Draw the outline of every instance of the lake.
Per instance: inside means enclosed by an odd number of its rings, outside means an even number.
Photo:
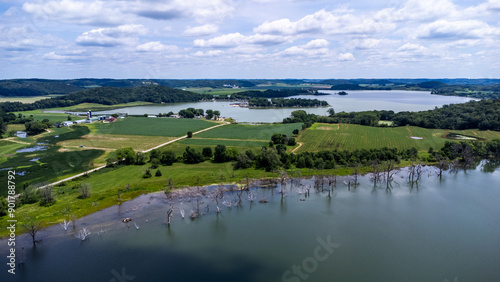
[[[25,264],[17,268],[17,275],[7,275],[6,264],[2,263],[0,281],[287,281],[500,281],[498,266],[500,259],[500,204],[500,169],[479,167],[476,169],[445,174],[441,182],[432,167],[426,167],[418,186],[406,183],[407,173],[404,169],[397,173],[391,190],[384,184],[374,185],[368,176],[361,177],[359,187],[348,189],[343,182],[346,178],[338,178],[336,187],[330,188],[326,182],[322,189],[314,190],[314,179],[306,179],[273,188],[250,188],[256,200],[249,202],[247,192],[243,192],[241,205],[229,208],[219,203],[223,211],[217,215],[214,201],[206,197],[199,197],[201,216],[193,220],[189,219],[190,210],[197,210],[196,198],[187,196],[168,198],[162,193],[147,195],[77,220],[77,230],[86,227],[92,233],[84,242],[75,237],[71,228],[66,231],[59,225],[50,227],[39,235],[43,242],[34,249],[25,236],[18,236],[17,242],[25,246],[23,253]],[[175,213],[169,228],[165,222],[165,216],[171,203]],[[6,262],[6,240],[0,240],[1,259]],[[223,199],[234,202],[238,199],[236,192],[226,192]],[[134,219],[128,224],[120,222],[125,216]],[[279,192],[283,188],[287,195],[282,199]],[[185,211],[186,217],[181,219],[180,208]],[[303,195],[310,187],[310,196]],[[259,203],[264,197],[268,203]]]
[[[396,112],[405,111],[420,111],[433,109],[447,104],[456,103],[464,103],[474,99],[464,97],[431,95],[430,92],[414,91],[348,91],[349,95],[335,95],[336,91],[320,91],[328,95],[311,96],[309,95],[302,95],[290,97],[291,98],[301,98],[325,100],[338,112],[342,111],[351,112],[374,110],[392,110]],[[176,113],[183,109],[191,107],[196,108],[217,110],[220,111],[222,116],[235,118],[238,122],[280,122],[294,111],[300,109],[319,115],[326,115],[328,107],[314,108],[254,109],[235,107],[230,106],[231,102],[195,102],[191,103],[183,103],[130,107],[112,110],[103,111],[93,113],[96,115],[118,113],[126,113],[135,115],[167,113],[171,111]]]

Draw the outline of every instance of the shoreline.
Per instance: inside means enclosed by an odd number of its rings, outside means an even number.
[[[342,181],[342,179],[350,178],[353,174],[353,168],[345,169],[347,168],[341,168],[337,169],[333,169],[334,173],[330,170],[327,170],[322,173],[318,174],[318,171],[306,169],[307,172],[303,173],[301,169],[290,171],[296,174],[298,170],[300,172],[298,176],[288,175],[284,178],[277,176],[246,179],[244,177],[234,181],[215,183],[201,183],[200,185],[188,186],[180,186],[168,191],[166,194],[166,190],[161,190],[150,191],[144,190],[127,192],[123,191],[124,198],[112,204],[104,205],[97,210],[89,211],[89,209],[85,210],[81,215],[74,219],[77,220],[100,212],[109,208],[121,206],[122,204],[130,202],[140,197],[156,194],[163,194],[168,195],[168,194],[185,189],[191,190],[206,187],[221,185],[228,186],[235,186],[239,187],[248,185],[251,187],[256,187],[263,188],[276,185],[285,181],[293,181],[293,179],[307,180],[321,175],[326,178],[327,176],[334,175],[339,178],[341,178],[336,180]],[[373,173],[367,170],[370,167],[360,167],[357,175],[363,177]],[[51,221],[47,223],[44,226],[42,230],[60,223],[62,218],[58,221]],[[395,172],[405,170],[411,166],[409,166],[397,167],[390,172]],[[0,233],[0,240],[8,238],[8,234],[4,234]],[[424,167],[434,167],[433,165],[427,164],[420,164]],[[45,208],[38,206],[38,202],[30,205],[36,205],[40,208]],[[17,236],[21,235],[26,233],[16,233]],[[128,195],[132,197],[125,197]],[[107,200],[105,198],[101,200]],[[383,175],[384,171],[381,172]]]

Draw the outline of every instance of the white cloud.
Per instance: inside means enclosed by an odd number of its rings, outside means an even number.
[[[397,51],[421,51],[426,49],[426,48],[418,44],[411,43],[407,43],[397,49]]]
[[[29,51],[34,50],[40,48],[50,47],[57,44],[61,44],[61,40],[51,35],[47,35],[41,34],[37,32],[31,28],[26,26],[8,28],[10,27],[0,27],[0,48],[4,49],[8,51]]]
[[[391,23],[381,21],[377,21],[371,18],[364,19],[361,17],[350,14],[337,15],[332,12],[328,12],[324,10],[319,11],[306,16],[297,21],[293,22],[286,18],[274,21],[264,23],[254,29],[255,33],[270,34],[289,35],[312,34],[354,34],[377,33],[394,29],[394,25]]]
[[[279,55],[286,56],[294,56],[311,57],[315,57],[327,55],[331,52],[327,47],[328,45],[328,41],[324,39],[314,39],[303,45],[290,47],[279,53]]]
[[[211,24],[207,24],[203,25],[194,27],[187,27],[185,31],[184,30],[184,35],[189,36],[204,36],[213,34],[217,32],[219,28],[217,25]]]
[[[489,36],[496,36],[500,35],[500,28],[494,28],[483,22],[476,20],[450,21],[446,20],[439,20],[431,23],[422,25],[419,27],[414,35],[416,38],[429,39],[444,39],[449,40],[482,38]]]
[[[280,44],[288,41],[290,39],[288,37],[275,35],[266,35],[258,34],[249,36],[245,36],[240,33],[231,33],[212,38],[207,40],[202,39],[198,39],[194,41],[194,46],[197,47],[227,48],[248,44],[254,44],[267,46]]]
[[[220,50],[211,50],[207,51],[198,51],[192,54],[193,56],[198,57],[212,57],[219,56],[224,54],[224,51]]]
[[[323,48],[328,46],[328,41],[324,39],[316,39],[308,42],[304,47],[307,48]]]
[[[160,41],[156,41],[154,42],[150,42],[143,44],[140,45],[136,47],[136,50],[142,52],[176,52],[178,51],[178,47],[174,45],[164,45],[159,42]]]
[[[343,61],[351,61],[355,60],[355,58],[353,54],[351,53],[342,53],[338,56],[338,60]]]
[[[22,9],[26,12],[34,15],[43,20],[53,20],[65,23],[92,25],[114,25],[122,22],[128,18],[121,16],[121,12],[106,5],[106,2],[98,1],[90,1],[90,2],[70,0],[62,0],[60,1],[54,1],[31,3],[24,3]]]
[[[124,25],[114,28],[104,28],[94,29],[90,31],[85,32],[76,39],[77,44],[87,46],[92,46],[111,47],[119,45],[124,45],[136,40],[138,36],[146,35],[148,31],[143,25]]]
[[[374,15],[376,19],[390,22],[397,21],[406,21],[410,20],[417,21],[423,21],[434,20],[440,18],[447,17],[456,12],[456,6],[449,0],[410,0],[404,4],[402,8],[398,9],[394,8],[387,8],[380,11]]]

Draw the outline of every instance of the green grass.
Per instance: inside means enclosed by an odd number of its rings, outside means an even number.
[[[127,107],[137,106],[150,105],[154,103],[147,102],[137,101],[135,102],[126,103],[111,105],[105,105],[93,103],[82,103],[77,105],[66,107],[55,108],[45,109],[48,111],[65,111],[84,112],[89,111],[87,110],[98,111],[107,110],[120,108]]]
[[[48,99],[57,95],[48,95],[46,96],[42,96],[22,97],[4,97],[0,96],[0,103],[5,102],[19,102],[27,104],[28,103],[33,103],[40,100],[44,99]]]
[[[213,129],[196,135],[196,138],[210,138],[233,139],[248,140],[265,141],[269,142],[273,134],[278,133],[285,134],[291,136],[294,129],[301,129],[303,123],[297,123],[293,124],[270,124],[256,125],[234,124],[229,125]]]
[[[3,140],[0,143],[0,166],[3,168],[11,168],[16,170],[16,172],[24,172],[23,175],[16,175],[16,185],[20,188],[25,183],[29,183],[33,184],[51,182],[91,169],[95,161],[105,153],[101,150],[91,150],[77,149],[61,152],[59,146],[55,145],[56,143],[64,140],[77,139],[83,135],[88,133],[89,129],[85,126],[75,126],[71,128],[51,128],[51,132],[44,133],[40,135],[22,139],[18,138],[14,139],[24,142],[28,142],[31,144],[21,144]],[[46,144],[46,150],[31,152],[17,153],[16,151],[22,148],[29,147],[34,147],[37,143],[42,143]],[[0,188],[0,195],[6,195],[7,187],[3,184]],[[6,179],[7,175],[7,170],[0,171],[0,179]]]
[[[189,131],[195,132],[218,124],[216,123],[203,120],[189,119],[154,118],[132,117],[120,119],[112,123],[107,124],[101,123],[97,123],[93,124],[97,134],[107,134],[130,135],[153,136],[180,137],[184,135]]]
[[[26,117],[31,117],[29,116],[33,115],[34,120],[38,120],[41,121],[44,119],[48,119],[53,122],[58,122],[67,121],[67,116],[69,115],[62,113],[46,113],[41,110],[35,110],[31,111],[15,112],[16,118],[19,113]]]
[[[304,144],[295,152],[315,151],[336,149],[341,150],[348,150],[380,148],[384,147],[393,148],[406,149],[414,147],[421,151],[426,151],[431,147],[437,149],[442,147],[447,139],[442,137],[449,132],[453,132],[481,138],[488,140],[500,138],[500,132],[471,130],[458,131],[454,130],[428,129],[413,126],[389,128],[364,126],[349,124],[314,124],[312,127],[301,133],[297,141]],[[419,140],[410,138],[410,136],[424,138]]]
[[[202,139],[196,138],[191,138],[189,139],[184,139],[178,142],[179,144],[190,145],[197,145],[210,146],[223,145],[233,147],[260,147],[269,145],[269,141],[261,141],[243,140],[239,140],[217,139],[210,139],[206,138]]]

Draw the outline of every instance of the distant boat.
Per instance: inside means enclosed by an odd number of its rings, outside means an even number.
[[[341,91],[336,94],[340,95],[348,95],[348,93],[344,91]]]

